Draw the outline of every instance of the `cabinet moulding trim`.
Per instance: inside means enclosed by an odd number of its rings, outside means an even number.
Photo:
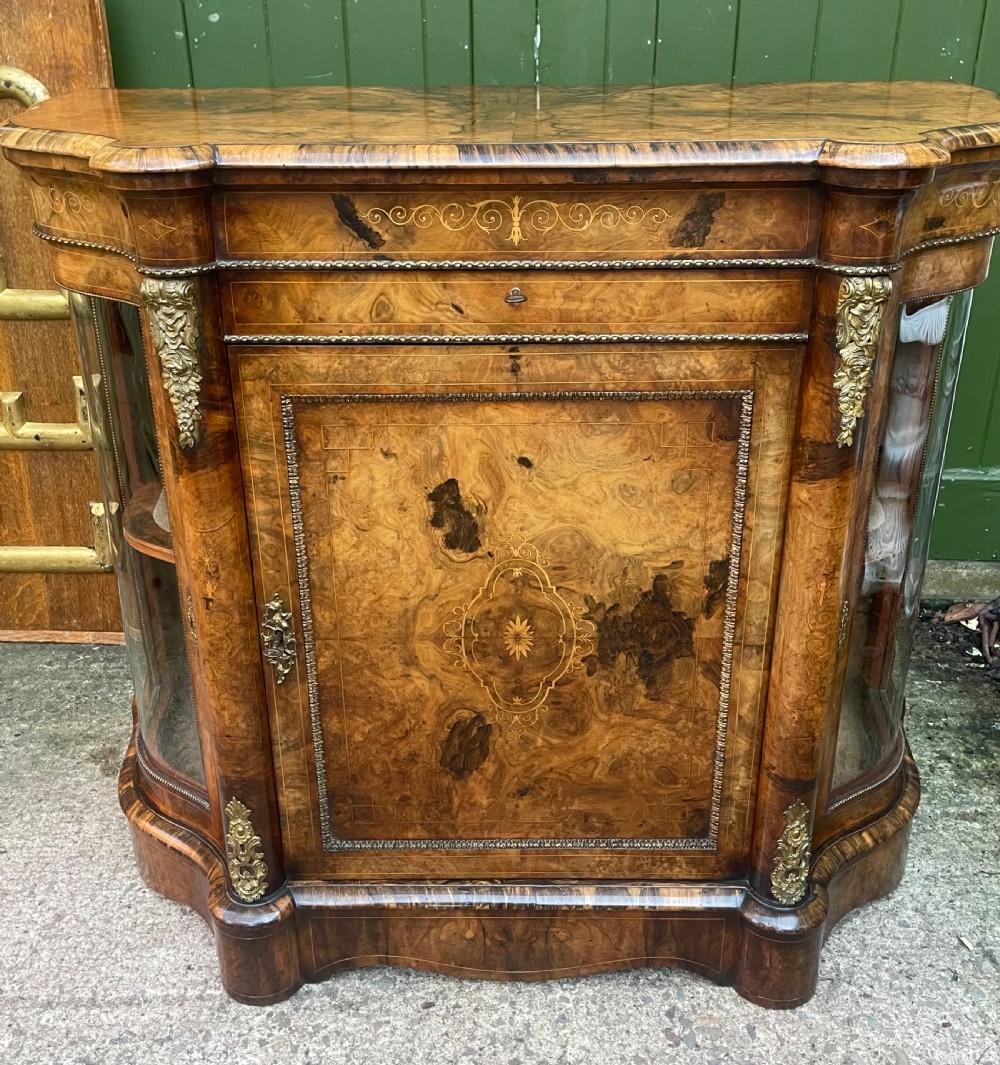
[[[331,852],[357,851],[508,850],[566,849],[608,851],[678,851],[717,852],[731,693],[731,675],[736,636],[736,615],[749,475],[750,448],[755,391],[751,389],[662,390],[576,390],[527,392],[401,393],[281,394],[280,401],[293,533],[295,575],[298,588],[306,670],[306,683],[313,753],[316,767],[319,816],[324,851]],[[739,399],[740,413],[731,522],[730,563],[726,586],[719,695],[712,772],[712,800],[707,838],[523,838],[342,840],[334,836],[331,828],[310,579],[294,411],[295,404],[356,403],[497,402],[504,403],[545,400],[652,401],[719,398]]]
[[[893,759],[889,768],[882,773],[872,782],[858,790],[851,790],[827,805],[827,813],[831,813],[837,809],[877,789],[886,783],[897,774],[903,764],[907,749],[902,732],[900,732],[897,741],[898,753]],[[845,786],[850,789],[850,784]]]
[[[139,265],[139,258],[135,252],[113,245],[49,233],[33,222],[33,232],[38,238],[53,244],[105,252],[121,256],[130,261],[139,275],[155,277],[184,277],[222,270],[292,271],[350,270],[354,271],[487,270],[513,271],[528,270],[642,270],[769,269],[817,269],[850,274],[880,274],[900,270],[907,259],[923,251],[944,246],[968,243],[993,237],[1000,233],[1000,226],[973,233],[925,240],[906,250],[899,259],[876,265],[831,263],[815,257],[761,258],[698,258],[589,260],[583,259],[531,260],[457,259],[443,260],[337,259],[219,259],[211,262],[177,267]]]
[[[146,745],[140,731],[136,729],[136,758],[144,774],[150,778],[156,783],[179,794],[204,810],[210,810],[210,805],[208,799],[192,790],[185,787],[167,775],[160,772],[152,765]]]
[[[442,335],[430,334],[371,334],[336,336],[297,334],[226,334],[223,341],[228,344],[251,345],[366,345],[491,345],[539,343],[565,344],[586,343],[806,343],[810,334],[802,333],[706,334],[582,334],[578,333]]]

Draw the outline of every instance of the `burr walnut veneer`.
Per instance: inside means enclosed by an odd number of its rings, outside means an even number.
[[[472,976],[530,979],[647,965],[684,965],[766,1006],[796,1006],[814,991],[822,938],[843,913],[892,889],[900,877],[919,785],[901,728],[903,683],[970,292],[984,278],[1000,214],[1000,103],[988,92],[954,84],[890,84],[639,89],[87,91],[32,107],[0,132],[6,156],[22,168],[55,273],[93,325],[80,329],[136,690],[136,728],[119,784],[146,883],[198,909],[214,929],[226,989],[242,1002],[270,1003],[340,968],[389,963]]]

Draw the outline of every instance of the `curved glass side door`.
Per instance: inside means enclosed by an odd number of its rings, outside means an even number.
[[[831,793],[834,806],[882,780],[901,759],[903,697],[947,436],[971,303],[971,290],[953,296],[904,305],[900,312],[899,335],[893,361],[889,402],[874,489],[870,501],[867,541],[860,592],[854,608]]]
[[[163,488],[138,308],[119,301],[73,295],[92,420],[121,601],[129,664],[135,691],[139,726],[138,757],[149,775],[203,806],[205,777],[184,632],[184,618]]]

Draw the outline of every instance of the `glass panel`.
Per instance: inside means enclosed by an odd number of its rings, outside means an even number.
[[[832,788],[860,787],[877,779],[880,766],[898,748],[905,682],[940,475],[971,302],[971,290],[949,298],[907,304],[901,311],[899,337],[894,357],[887,418],[869,514],[868,537],[861,591],[853,615]]]
[[[204,787],[205,780],[191,679],[184,638],[184,620],[161,484],[160,467],[139,314],[134,306],[116,301],[73,296],[75,315],[113,549],[124,623],[129,664],[136,696],[140,738],[140,756],[159,770],[183,792],[186,784]]]

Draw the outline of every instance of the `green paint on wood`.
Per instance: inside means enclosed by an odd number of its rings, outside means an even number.
[[[730,82],[732,75],[740,0],[707,0],[697,3],[688,3],[683,0],[660,0],[657,27],[657,47],[655,69],[655,84],[670,84]]]
[[[351,85],[415,86],[424,84],[423,29],[421,0],[345,0],[344,7],[349,58],[348,72]]]
[[[424,0],[424,47],[426,84],[431,85],[470,85],[472,76],[471,0]]]
[[[536,80],[566,83],[689,83],[730,81],[844,80],[897,78],[962,80],[1000,92],[1000,0],[184,0],[105,0],[117,83],[122,86],[338,84],[531,84]],[[946,460],[946,472],[932,546],[934,557],[997,558],[998,530],[989,528],[989,514],[997,512],[1000,493],[995,473],[1000,467],[1000,268],[974,302]],[[541,34],[536,71],[536,30]]]
[[[783,0],[740,0],[734,73],[736,82],[806,81],[810,79],[817,24],[819,0],[795,0],[794,4]]]
[[[604,81],[609,84],[648,84],[652,82],[656,56],[657,18],[657,0],[608,0],[608,14],[606,36]]]
[[[984,436],[989,423],[996,388],[998,341],[1000,334],[1000,273],[987,280],[976,292],[969,324],[961,373],[957,388],[945,464],[945,468],[960,468],[991,464],[983,453]]]
[[[193,82],[198,87],[223,86],[257,86],[270,84],[267,26],[263,0],[184,0]]]
[[[951,80],[969,83],[973,80],[986,0],[904,0],[896,47],[896,56],[892,75],[894,79]]]
[[[340,85],[346,83],[346,54],[341,0],[266,0],[266,10],[272,83],[276,86],[299,85]]]
[[[940,489],[931,542],[931,556],[935,558],[960,559],[986,561],[1000,561],[1000,470],[946,471]]]
[[[140,5],[134,0],[106,0],[105,4],[116,85],[124,87],[190,87],[192,78],[182,0],[162,0],[150,5]]]
[[[539,81],[549,84],[601,84],[604,79],[606,48],[607,4],[613,0],[538,0],[538,18],[541,31],[539,42]]]
[[[1000,0],[989,0],[983,21],[979,38],[973,82],[977,85],[989,89],[1000,94]]]
[[[825,0],[821,3],[812,70],[812,80],[885,80],[891,77],[897,27],[903,0]]]
[[[476,84],[520,85],[533,84],[536,78],[536,68],[534,55],[536,31],[536,0],[501,0],[497,2],[475,0],[473,10],[473,74]]]

